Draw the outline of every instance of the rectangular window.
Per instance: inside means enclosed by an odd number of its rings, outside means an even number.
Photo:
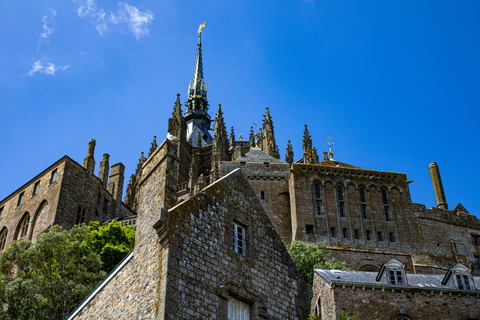
[[[378,241],[383,241],[382,234],[381,232],[377,232],[377,237]]]
[[[316,199],[320,199],[320,186],[317,184],[315,184],[315,197]]]
[[[321,201],[317,201],[316,203],[316,207],[317,215],[320,216],[321,216]]]
[[[355,239],[359,239],[359,235],[358,230],[354,230],[354,235]]]
[[[335,228],[331,228],[331,237],[334,238],[335,236]]]
[[[476,235],[472,235],[472,241],[474,246],[480,246],[480,236]]]
[[[244,255],[245,255],[245,228],[242,227],[235,223],[233,225],[233,250],[238,253]]]
[[[242,301],[236,299],[230,296],[228,299],[228,316],[227,320],[250,320],[250,306],[246,303]]]
[[[364,189],[362,187],[360,190],[360,200],[363,204],[364,203],[366,202],[365,193]]]
[[[476,255],[474,255],[474,262],[475,260],[474,268],[478,270],[480,270],[480,256]],[[0,208],[0,215],[1,213],[1,212],[3,208]],[[1,218],[1,214],[0,216]]]
[[[367,219],[367,209],[366,205],[362,205],[362,211],[363,219]]]
[[[57,169],[56,169],[52,171],[50,179],[50,184],[54,183],[56,181],[57,173]]]
[[[403,285],[403,282],[402,271],[398,270],[391,270],[389,271],[390,279],[390,284],[397,285]]]
[[[390,221],[389,214],[389,212],[388,207],[384,207],[385,217],[386,221]]]
[[[385,190],[382,190],[382,197],[383,203],[384,205],[388,205],[387,195]]]
[[[343,201],[343,194],[341,186],[338,186],[337,189],[337,193],[338,201]]]
[[[339,203],[339,209],[341,218],[342,217],[344,217],[344,205],[343,203]]]
[[[313,225],[307,225],[305,226],[306,234],[309,235],[313,235]]]
[[[32,196],[36,196],[34,195],[38,194],[40,185],[40,181],[37,181],[34,185],[33,192]]]
[[[261,200],[265,200],[265,192],[263,191],[261,191]]]
[[[367,240],[371,240],[370,233],[370,231],[368,230],[366,230],[366,238]]]
[[[3,206],[1,207],[0,208],[0,218],[3,216],[4,206]]]
[[[465,287],[467,290],[471,290],[471,288],[469,278],[467,275],[463,275]]]
[[[390,242],[395,242],[395,240],[394,233],[389,233],[389,238]]]
[[[24,197],[24,192],[23,192],[19,194],[17,202],[17,207],[21,205],[22,205]]]
[[[347,238],[347,229],[345,228],[344,227],[342,231],[343,235],[343,238]]]

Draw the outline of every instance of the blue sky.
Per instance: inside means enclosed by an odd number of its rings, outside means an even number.
[[[411,179],[410,190],[413,202],[436,205],[427,166],[435,160],[440,168],[449,207],[453,209],[460,201],[470,213],[480,214],[479,191],[475,168],[479,165],[480,37],[480,1],[334,1],[302,0],[280,1],[135,1],[119,2],[94,0],[56,1],[37,1],[1,0],[0,9],[0,198],[4,198],[65,154],[82,164],[87,151],[88,139],[96,139],[97,170],[103,153],[110,153],[110,163],[124,162],[126,169],[126,181],[135,168],[141,151],[148,152],[154,134],[163,141],[177,92],[185,102],[189,82],[193,74],[198,25],[207,20],[202,37],[205,75],[212,118],[220,102],[228,128],[233,125],[236,133],[246,136],[254,122],[260,125],[266,106],[270,108],[278,144],[283,159],[288,139],[292,141],[296,159],[300,159],[304,124],[308,124],[314,146],[321,152],[327,149],[326,138],[332,136],[336,160],[369,169],[403,172]]]

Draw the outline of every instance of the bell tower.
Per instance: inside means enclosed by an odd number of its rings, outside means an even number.
[[[197,138],[200,133],[202,145],[208,145],[212,144],[212,137],[209,131],[210,129],[211,119],[208,113],[207,86],[204,81],[203,70],[201,35],[206,22],[200,26],[198,32],[199,33],[193,81],[190,82],[188,92],[188,99],[186,103],[186,111],[184,116],[187,126],[187,141],[191,140],[194,147],[197,147]]]

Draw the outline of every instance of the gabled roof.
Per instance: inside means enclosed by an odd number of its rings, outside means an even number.
[[[443,284],[441,285],[446,285],[448,282],[452,274],[456,272],[465,273],[471,273],[471,269],[461,263],[457,263],[456,265],[449,269],[443,278],[441,283]]]
[[[454,211],[457,212],[469,213],[463,206],[461,203],[457,203],[459,204],[455,207]]]
[[[251,162],[264,163],[266,162],[271,163],[285,163],[285,162],[279,159],[277,159],[271,156],[267,153],[258,148],[254,148],[251,150],[243,156],[235,160],[234,162],[248,162],[253,163]]]

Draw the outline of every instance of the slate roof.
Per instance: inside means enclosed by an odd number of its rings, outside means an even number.
[[[329,283],[333,282],[356,283],[361,283],[369,285],[387,285],[387,284],[375,281],[378,272],[354,271],[332,270],[316,269],[313,271]],[[448,290],[455,289],[449,286],[440,284],[445,275],[431,274],[415,274],[407,273],[406,277],[407,279],[407,287],[430,288],[444,289]],[[480,277],[473,277],[476,289],[480,288]]]
[[[258,148],[254,148],[247,153],[243,156],[235,160],[235,162],[253,162],[266,163],[264,162],[273,163],[285,163],[285,162],[279,159],[277,159],[271,156],[267,153]]]

